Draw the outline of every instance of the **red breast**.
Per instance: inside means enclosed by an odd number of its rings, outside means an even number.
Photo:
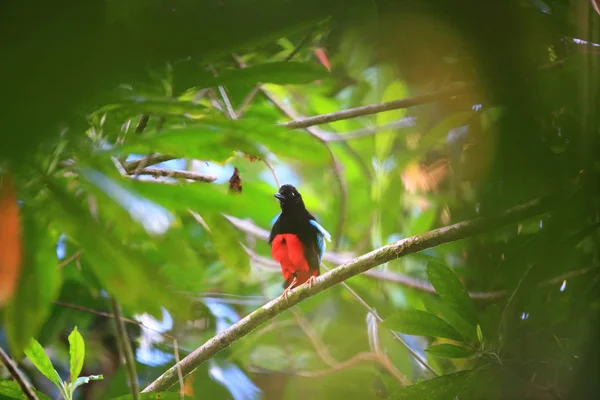
[[[319,272],[311,273],[308,263],[304,255],[304,246],[295,234],[278,234],[273,240],[271,246],[271,254],[274,260],[280,263],[283,276],[286,281],[292,281],[294,272],[299,285],[307,281],[310,276],[316,276]]]

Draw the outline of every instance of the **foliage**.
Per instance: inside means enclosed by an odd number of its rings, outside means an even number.
[[[0,212],[2,227],[21,226],[21,241],[0,242],[0,254],[22,254],[10,301],[0,304],[0,343],[34,384],[40,398],[131,398],[115,335],[112,298],[122,306],[142,388],[207,341],[282,292],[280,267],[272,262],[265,237],[279,206],[273,197],[278,181],[297,185],[310,212],[333,235],[324,267],[331,268],[386,244],[435,229],[483,216],[493,218],[510,208],[552,193],[554,201],[544,211],[496,229],[472,231],[472,237],[392,260],[306,300],[244,336],[184,378],[171,392],[141,394],[141,398],[208,398],[256,399],[261,398],[429,398],[434,399],[581,398],[599,382],[592,378],[600,357],[595,357],[599,299],[598,154],[600,143],[598,53],[599,17],[588,2],[549,1],[457,2],[334,1],[296,0],[218,1],[168,0],[125,2],[97,0],[62,7],[42,1],[37,7],[7,0],[0,15],[7,60],[0,71],[6,83],[4,117],[0,123],[0,200],[17,198],[19,220]],[[286,122],[339,112],[338,118],[303,129],[288,129]],[[13,398],[25,398],[15,382],[1,380],[0,393]],[[404,107],[378,112],[379,104],[404,99]],[[343,110],[360,108],[359,116],[349,117]]]
[[[75,326],[69,337],[70,372],[69,381],[63,381],[49,359],[40,343],[33,339],[25,350],[27,356],[38,370],[59,389],[63,399],[68,400],[73,399],[75,389],[91,381],[104,379],[102,375],[96,375],[80,377],[79,375],[83,366],[85,355],[85,348],[83,339]]]

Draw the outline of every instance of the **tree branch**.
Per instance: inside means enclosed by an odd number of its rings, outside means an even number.
[[[155,178],[162,177],[167,177],[192,180],[200,182],[213,182],[217,179],[215,176],[199,174],[191,171],[181,170],[174,170],[154,168],[144,168],[140,170],[132,172],[131,174],[140,175],[149,175]]]
[[[316,278],[311,288],[307,285],[302,285],[290,292],[286,298],[277,298],[261,307],[209,340],[186,357],[177,365],[172,367],[143,390],[143,392],[149,392],[165,390],[177,383],[177,368],[181,367],[182,374],[188,375],[201,364],[266,322],[300,302],[320,292],[374,267],[406,255],[411,254],[446,243],[463,239],[479,233],[485,232],[547,211],[557,204],[556,196],[546,196],[512,208],[496,216],[490,217],[481,217],[452,225],[407,238],[387,245],[363,255],[332,270]]]
[[[34,389],[22,373],[18,368],[16,363],[7,354],[1,346],[0,348],[0,362],[5,365],[10,374],[13,378],[19,385],[28,400],[39,400],[35,393]]]
[[[142,166],[142,168],[157,164],[175,159],[176,157],[171,156],[167,155],[150,155],[137,160],[122,163],[123,167],[128,174],[134,173],[138,169]]]
[[[471,84],[466,84],[433,92],[383,103],[374,104],[343,110],[336,112],[297,119],[279,124],[291,129],[307,128],[314,126],[378,113],[392,110],[412,107],[444,99],[447,99],[467,93],[475,85]]]

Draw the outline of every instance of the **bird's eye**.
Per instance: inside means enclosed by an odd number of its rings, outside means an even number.
[[[293,192],[291,192],[290,195],[290,197],[295,197],[295,193]]]

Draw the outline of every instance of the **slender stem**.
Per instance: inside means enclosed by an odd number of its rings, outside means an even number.
[[[175,159],[176,157],[171,156],[167,155],[150,155],[137,160],[123,163],[123,167],[126,172],[130,174],[134,172],[138,169],[140,169],[140,166],[146,167],[150,166]]]
[[[126,331],[120,306],[114,298],[111,298],[117,333],[117,338],[124,355],[133,400],[140,400],[140,393],[137,373],[135,364],[135,360],[128,336]]]
[[[14,380],[18,383],[26,397],[30,400],[39,400],[33,388],[21,371],[19,370],[17,365],[15,361],[11,359],[1,346],[0,348],[0,360],[5,366]]]
[[[556,196],[546,196],[512,208],[496,216],[478,218],[461,222],[398,241],[374,250],[336,268],[316,278],[312,286],[302,285],[292,290],[286,298],[280,297],[271,301],[240,320],[212,338],[181,360],[178,366],[172,367],[144,389],[143,392],[153,392],[167,389],[178,382],[177,368],[181,367],[184,377],[219,352],[273,318],[302,301],[350,278],[377,266],[395,259],[446,243],[464,239],[479,233],[487,232],[511,223],[543,213],[556,206],[557,200]]]
[[[407,108],[457,96],[464,94],[475,85],[472,84],[468,84],[415,96],[387,102],[362,106],[331,113],[296,119],[279,125],[293,129],[306,128],[314,126],[378,113],[391,110]]]
[[[191,180],[201,182],[213,182],[217,179],[215,176],[200,174],[191,171],[181,170],[174,170],[154,168],[145,168],[138,171],[135,171],[135,175],[147,175],[151,176],[155,178],[162,177],[166,177]]]

